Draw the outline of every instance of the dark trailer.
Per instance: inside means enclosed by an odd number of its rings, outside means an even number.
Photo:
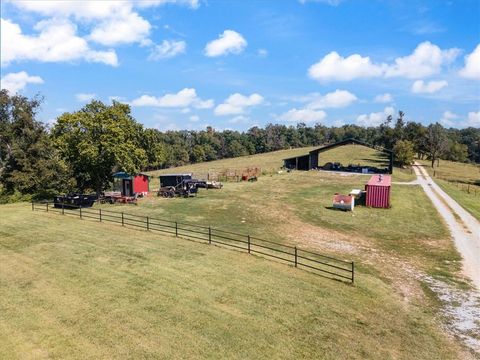
[[[176,195],[188,197],[197,195],[198,188],[207,188],[207,182],[202,180],[193,179],[191,173],[186,173],[184,174],[168,174],[160,176],[160,188],[157,195],[168,198],[175,197]]]
[[[185,173],[183,174],[170,174],[160,175],[159,180],[160,178],[160,187],[164,187],[171,186],[175,187],[181,184],[183,181],[192,179],[192,173]]]

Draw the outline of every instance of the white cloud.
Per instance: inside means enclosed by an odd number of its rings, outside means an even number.
[[[468,113],[467,117],[462,117],[462,118],[458,115],[450,111],[445,111],[442,116],[439,122],[443,125],[447,127],[462,128],[472,127],[476,128],[480,128],[480,111],[475,112],[473,111]]]
[[[185,88],[176,93],[170,94],[166,94],[160,97],[156,97],[147,95],[143,95],[138,98],[133,100],[131,103],[132,106],[146,106],[170,108],[182,108],[193,107],[199,109],[203,109],[212,108],[214,105],[214,101],[211,99],[207,100],[203,100],[197,96],[195,89],[191,88]]]
[[[396,110],[392,107],[386,107],[383,112],[379,112],[359,115],[356,120],[356,121],[358,125],[368,127],[377,126],[384,122],[389,115],[394,115],[395,111]]]
[[[424,93],[431,94],[439,91],[445,87],[448,86],[448,82],[444,80],[423,82],[425,81],[422,80],[416,80],[412,85],[411,91],[414,93]]]
[[[479,128],[480,126],[480,111],[476,111],[478,112],[469,112],[468,115],[466,123],[466,127],[474,127]]]
[[[216,107],[214,111],[215,115],[221,116],[226,115],[236,115],[244,113],[246,108],[257,105],[263,103],[264,99],[262,96],[256,93],[252,94],[248,97],[238,93],[236,93],[229,96],[224,102]]]
[[[459,49],[454,48],[442,50],[437,46],[427,41],[418,45],[411,55],[396,58],[393,64],[389,64],[381,63],[377,64],[371,61],[369,57],[364,57],[358,54],[354,54],[345,58],[341,56],[336,52],[331,52],[318,62],[314,64],[309,68],[308,73],[311,78],[321,81],[337,80],[342,81],[348,81],[361,78],[382,77],[392,77],[423,78],[439,73],[444,65],[451,64],[460,53]]]
[[[189,117],[189,120],[193,122],[196,122],[200,120],[199,116],[197,115],[193,115]]]
[[[103,21],[94,28],[88,38],[88,39],[103,45],[112,46],[137,42],[144,43],[148,43],[147,39],[151,30],[151,26],[149,22],[141,17],[136,12],[132,12],[128,9],[118,13],[115,15]]]
[[[456,48],[442,50],[437,46],[427,41],[418,45],[417,47],[411,55],[395,59],[395,63],[389,66],[385,74],[386,77],[392,77],[421,78],[430,76],[439,73],[443,65],[448,64],[455,60],[461,51]]]
[[[340,4],[343,0],[300,0],[298,1],[302,4],[308,3],[306,2],[311,2],[324,3],[332,6],[336,6]]]
[[[321,81],[335,80],[348,81],[358,78],[365,78],[381,76],[383,72],[383,66],[373,64],[369,57],[363,57],[357,54],[351,55],[346,58],[342,57],[336,52],[332,52],[328,54],[320,61],[309,68],[308,73],[311,78]]]
[[[159,45],[155,45],[150,54],[148,58],[150,60],[157,60],[175,57],[175,56],[186,52],[186,42],[184,41],[165,40]]]
[[[307,123],[320,122],[326,118],[327,114],[324,110],[303,109],[299,109],[293,108],[279,116],[278,119],[282,121],[294,122],[301,123],[299,122]]]
[[[450,111],[445,111],[443,114],[441,120],[440,118],[440,123],[445,126],[448,127],[453,127],[455,126],[455,122],[451,120],[454,120],[458,118],[458,115]]]
[[[94,93],[79,93],[75,95],[77,101],[82,102],[88,102],[95,98],[96,94]],[[116,99],[111,98],[113,99],[111,100],[118,100],[115,98]]]
[[[84,39],[76,36],[76,26],[68,20],[54,19],[41,21],[35,25],[34,29],[38,32],[38,36],[23,35],[20,26],[8,20],[1,19],[1,64],[5,66],[14,61],[31,60],[35,60],[43,62],[56,62],[84,60],[90,62],[97,62],[114,66],[118,65],[117,55],[114,50],[102,51],[96,51],[92,50]]]
[[[245,48],[247,46],[247,42],[242,35],[235,31],[231,30],[226,30],[221,34],[220,33],[219,38],[208,43],[205,47],[205,55],[209,57],[215,57],[225,55],[230,53],[234,54],[238,54],[242,52]]]
[[[357,96],[345,90],[338,90],[338,89],[333,92],[327,94],[323,96],[319,94],[314,94],[310,102],[306,106],[307,108],[316,110],[318,109],[335,108],[339,108],[348,106],[358,100]]]
[[[470,54],[465,57],[465,66],[459,72],[460,76],[467,78],[476,80],[480,80],[480,43]]]
[[[114,13],[118,12],[131,7],[130,3],[126,1],[100,1],[92,0],[88,1],[68,0],[59,1],[39,0],[33,1],[12,1],[12,4],[21,9],[27,11],[35,12],[43,16],[62,17],[67,17],[72,16],[78,19],[101,19],[110,17]]]
[[[374,102],[379,103],[390,103],[394,101],[393,96],[389,93],[383,93],[385,94],[381,94],[377,95],[374,99]]]
[[[246,116],[242,115],[238,115],[228,121],[229,123],[234,124],[245,124],[250,122],[250,118]]]
[[[7,89],[10,93],[15,93],[24,89],[26,85],[30,83],[33,84],[41,84],[44,82],[42,78],[38,76],[30,76],[26,71],[22,71],[17,73],[10,73],[1,78],[1,89]]]
[[[260,48],[262,49],[258,49],[257,53],[259,57],[262,57],[263,58],[268,56],[268,51],[266,49]]]
[[[140,7],[138,8],[143,8],[162,5],[167,4],[172,4],[185,5],[190,7],[193,9],[197,9],[200,5],[200,4],[199,0],[146,0],[138,1],[134,2],[135,6]]]

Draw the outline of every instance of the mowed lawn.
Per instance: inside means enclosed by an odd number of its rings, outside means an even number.
[[[440,166],[435,165],[433,169],[430,162],[421,160],[419,161],[424,167],[430,175],[434,177],[435,182],[448,194],[474,216],[480,220],[480,165],[468,164],[442,160],[440,162]],[[470,185],[470,192],[466,191]]]
[[[343,234],[353,246],[368,238],[378,250],[411,260],[432,275],[437,274],[450,278],[460,267],[459,256],[449,238],[448,231],[430,201],[419,186],[393,184],[392,191],[392,209],[375,209],[357,205],[354,212],[345,212],[331,209],[333,194],[337,192],[347,194],[353,189],[363,189],[370,176],[311,171],[294,171],[296,172],[260,176],[257,182],[227,182],[221,190],[200,190],[197,197],[166,199],[153,196],[139,200],[139,206],[102,204],[101,208],[168,220],[197,224],[250,235],[267,240],[290,244],[351,260],[352,253],[344,253],[343,248],[326,247],[316,241],[318,232],[333,243],[338,240],[335,234]],[[305,226],[314,226],[309,231],[305,232]],[[354,257],[356,261],[362,261],[362,257]]]
[[[205,178],[208,173],[222,172],[226,170],[235,171],[240,171],[249,168],[261,168],[264,174],[270,174],[275,173],[281,169],[283,165],[283,159],[307,154],[316,147],[306,147],[246,156],[199,163],[148,172],[152,177],[151,181],[152,189],[158,189],[159,184],[158,176],[161,174],[176,173],[191,173],[200,178]],[[367,147],[359,145],[347,145],[320,153],[319,162],[319,167],[328,162],[339,162],[346,166],[350,164],[355,165],[375,166],[383,168],[389,165],[384,153]],[[410,181],[415,179],[413,172],[409,169],[394,168],[394,172],[393,177],[395,181]]]
[[[395,293],[393,286],[372,275],[360,272],[356,285],[352,286],[325,279],[291,267],[246,254],[194,242],[104,223],[30,210],[29,203],[0,206],[0,358],[12,359],[71,358],[156,358],[183,359],[206,358],[221,359],[230,358],[382,359],[458,359],[463,357],[458,345],[445,335],[430,312],[414,304],[405,302]]]

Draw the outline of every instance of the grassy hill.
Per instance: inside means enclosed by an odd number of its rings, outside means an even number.
[[[460,163],[451,161],[441,160],[439,166],[431,167],[431,162],[427,160],[418,160],[432,177],[433,177],[440,187],[474,216],[480,220],[480,165],[476,164],[472,164]]]
[[[0,358],[213,358],[217,359],[232,358],[413,359],[453,359],[462,357],[462,350],[442,332],[431,313],[422,309],[417,302],[406,302],[396,295],[394,284],[390,284],[374,273],[363,272],[355,286],[341,284],[277,263],[246,254],[166,236],[43,212],[32,212],[28,204],[0,206],[0,350]]]
[[[246,156],[199,163],[148,172],[152,177],[152,184],[153,188],[158,188],[158,176],[161,174],[176,173],[193,172],[196,177],[204,178],[208,172],[217,172],[227,170],[241,170],[249,167],[254,168],[261,168],[265,174],[269,174],[277,172],[283,165],[283,159],[306,154],[316,147],[306,147],[304,148],[299,148]],[[345,165],[352,164],[368,165],[382,167],[386,165],[384,154],[371,148],[359,145],[347,145],[326,151],[320,154],[319,165],[323,165],[327,162],[339,162]],[[410,181],[416,178],[410,170],[394,168],[394,179],[398,181]]]

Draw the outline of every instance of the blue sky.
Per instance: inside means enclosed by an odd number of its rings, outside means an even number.
[[[206,1],[196,0],[89,1],[1,1],[1,69],[2,87],[29,96],[39,93],[46,97],[39,118],[52,124],[62,112],[78,110],[93,97],[108,103],[112,98],[131,104],[134,117],[146,126],[161,129],[202,129],[209,125],[219,129],[245,130],[252,126],[273,123],[292,125],[298,123],[336,125],[350,123],[366,126],[379,124],[388,114],[403,110],[408,119],[426,124],[438,121],[449,127],[480,127],[480,2],[476,0],[443,1],[349,0]]]

